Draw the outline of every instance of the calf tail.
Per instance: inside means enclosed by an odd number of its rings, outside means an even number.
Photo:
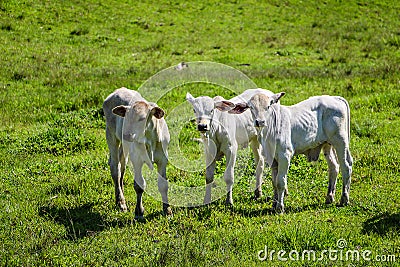
[[[348,141],[350,144],[350,108],[347,100],[342,97],[338,97],[338,99],[342,101],[345,104],[347,112],[346,116],[347,124]]]

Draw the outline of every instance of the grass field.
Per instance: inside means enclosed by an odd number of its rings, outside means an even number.
[[[2,0],[0,4],[0,153],[0,266],[293,266],[400,266],[400,154],[400,4],[395,1],[374,0],[344,1],[210,1],[144,1],[120,0],[98,1]],[[350,198],[351,204],[345,208],[324,204],[327,184],[327,166],[322,156],[317,164],[311,166],[302,155],[294,158],[288,177],[289,196],[285,199],[286,213],[278,216],[272,213],[270,172],[265,173],[264,199],[253,201],[248,182],[255,170],[250,151],[242,149],[237,163],[233,209],[226,209],[223,198],[209,205],[193,208],[173,207],[174,217],[161,216],[161,203],[147,194],[144,199],[146,221],[134,221],[135,194],[131,172],[127,175],[125,193],[130,212],[120,213],[114,205],[114,187],[108,168],[108,153],[105,137],[105,124],[101,109],[103,99],[115,89],[124,86],[135,90],[158,72],[182,62],[207,61],[221,63],[240,70],[260,87],[276,92],[284,91],[288,94],[280,101],[286,106],[318,94],[341,95],[349,101],[351,110],[351,149],[354,160]],[[167,116],[178,105],[185,102],[185,93],[232,96],[232,92],[220,86],[199,83],[179,86],[161,98],[158,104],[166,110]],[[166,172],[173,183],[186,186],[202,185],[205,181],[204,172],[185,172],[170,164]],[[197,135],[194,125],[188,123],[178,138],[187,158],[197,158],[202,150],[190,137]],[[310,250],[316,252],[316,258],[303,258]],[[217,176],[222,176],[224,162],[218,166]],[[340,197],[341,183],[339,178],[336,199]]]

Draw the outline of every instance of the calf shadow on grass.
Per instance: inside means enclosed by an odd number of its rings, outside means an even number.
[[[66,229],[66,240],[75,240],[83,238],[89,236],[93,235],[104,230],[106,222],[99,213],[90,211],[94,204],[85,204],[79,207],[71,208],[62,208],[51,205],[47,206],[44,206],[39,209],[39,215],[48,219],[52,220],[58,224],[63,225]]]
[[[387,234],[388,233],[400,233],[400,213],[391,214],[387,213],[383,213],[383,214],[378,215],[371,218],[367,220],[363,223],[363,228],[362,233],[367,234],[371,233],[375,233],[380,235],[382,236]]]
[[[66,230],[66,234],[65,239],[72,241],[96,235],[106,229],[113,228],[122,228],[133,223],[145,223],[158,218],[163,215],[162,211],[158,211],[147,215],[142,219],[137,219],[133,220],[131,217],[127,216],[127,218],[120,218],[117,220],[110,220],[103,217],[100,213],[92,211],[92,207],[96,205],[93,203],[87,203],[80,206],[72,208],[59,207],[52,205],[43,206],[39,208],[39,215],[58,224],[63,225]]]

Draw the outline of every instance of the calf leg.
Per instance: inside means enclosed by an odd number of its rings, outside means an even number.
[[[341,140],[344,140],[344,138],[336,138],[339,139],[339,140],[333,144],[334,148],[335,148],[338,159],[338,161],[340,165],[340,170],[342,174],[343,183],[341,200],[340,201],[340,205],[343,206],[349,204],[349,195],[351,180],[352,168],[353,160],[347,143]]]
[[[328,190],[326,198],[326,204],[330,204],[334,202],[334,198],[336,189],[336,183],[339,170],[339,163],[338,165],[336,154],[334,150],[331,145],[325,145],[323,148],[324,155],[327,161],[328,167],[328,177],[329,179]]]
[[[253,152],[255,164],[256,164],[256,175],[255,173],[256,180],[256,184],[254,194],[255,195],[255,199],[259,199],[262,195],[262,185],[263,181],[262,178],[264,167],[264,160],[262,154],[262,148],[260,144],[256,140],[251,142],[251,147]]]
[[[272,179],[273,189],[273,194],[274,192],[273,198],[273,202],[272,209],[275,210],[277,205],[278,199],[277,181],[278,167],[277,161],[275,159],[271,168]]]
[[[233,204],[232,192],[233,188],[234,180],[234,168],[236,160],[237,146],[232,145],[230,149],[227,149],[225,154],[227,163],[225,172],[224,173],[224,178],[226,185],[227,189],[227,193],[226,204],[232,206]]]
[[[348,147],[345,147],[343,155],[343,159],[338,161],[340,162],[340,163],[343,182],[342,193],[340,204],[342,206],[349,204],[349,200],[350,188],[351,180],[352,168],[353,160],[352,158]]]
[[[277,192],[276,197],[276,202],[275,211],[278,213],[283,213],[284,211],[284,200],[285,194],[287,191],[287,174],[290,162],[289,159],[285,158],[280,158],[278,164],[277,173],[275,181],[276,189]]]
[[[208,204],[211,203],[211,194],[212,188],[214,184],[214,175],[216,164],[216,157],[219,152],[214,141],[213,140],[208,138],[204,138],[203,140],[205,152],[206,160],[206,191],[204,199],[204,204]]]
[[[211,161],[209,162],[207,162],[206,173],[206,191],[204,199],[204,204],[208,204],[211,203],[211,192],[214,179],[214,175],[216,163],[216,161],[214,158],[209,160]]]
[[[111,175],[114,183],[115,191],[115,198],[116,204],[123,212],[127,211],[126,201],[125,200],[123,190],[123,183],[122,181],[125,169],[125,165],[121,166],[120,152],[121,148],[120,143],[116,138],[114,134],[107,128],[106,133],[107,142],[109,150],[109,163]],[[125,162],[124,158],[121,162]]]
[[[158,189],[161,195],[163,204],[163,211],[165,215],[172,215],[172,211],[169,205],[168,198],[168,181],[166,178],[166,170],[167,160],[164,156],[163,159],[162,159],[157,162],[158,176]]]
[[[142,219],[144,215],[144,209],[142,201],[142,196],[146,186],[146,183],[142,175],[142,169],[143,163],[141,162],[133,162],[134,170],[134,187],[137,197],[137,199],[135,211],[135,218],[138,219]]]

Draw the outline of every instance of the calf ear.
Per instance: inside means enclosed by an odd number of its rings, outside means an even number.
[[[233,114],[240,114],[247,110],[250,107],[245,103],[240,103],[236,104],[234,108],[228,111],[228,113]]]
[[[281,97],[285,95],[285,92],[281,92],[276,94],[275,94],[272,96],[270,98],[271,101],[270,102],[271,105],[277,103]]]
[[[225,112],[231,110],[235,107],[235,103],[234,105],[232,102],[224,100],[220,101],[214,103],[214,107],[223,112]]]
[[[151,111],[151,116],[152,114],[155,118],[160,119],[165,115],[165,113],[162,109],[158,107],[154,107]]]
[[[191,102],[195,99],[194,98],[188,91],[186,95],[186,100],[190,102]]]
[[[116,115],[117,115],[121,117],[125,117],[125,115],[128,109],[128,106],[125,106],[122,105],[118,106],[112,109],[112,112]]]

